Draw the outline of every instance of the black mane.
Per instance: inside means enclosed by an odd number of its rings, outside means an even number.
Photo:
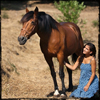
[[[52,28],[55,29],[57,29],[58,31],[58,29],[56,25],[57,22],[49,15],[44,12],[39,12],[38,15],[38,30],[42,32],[51,32]],[[29,20],[33,18],[34,11],[33,13],[33,11],[29,11],[31,12],[26,13],[21,20],[21,23],[27,22]]]
[[[35,12],[31,11],[27,13],[26,13],[22,18],[20,22],[23,24],[23,23],[29,21],[32,17],[33,19],[33,15],[34,13]]]

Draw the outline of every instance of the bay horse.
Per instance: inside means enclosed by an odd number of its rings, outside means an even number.
[[[68,57],[68,56],[72,55],[76,55],[79,56],[82,52],[83,46],[83,42],[81,34],[79,27],[75,24],[71,22],[63,22],[59,23],[56,21],[49,15],[44,12],[39,12],[38,7],[36,7],[34,11],[29,11],[27,7],[26,10],[26,14],[22,17],[21,22],[23,26],[23,27],[19,36],[18,39],[20,45],[24,45],[29,38],[34,34],[37,33],[40,38],[40,44],[41,50],[44,55],[44,57],[50,68],[52,79],[53,77],[54,87],[54,91],[55,89],[54,96],[56,96],[60,95],[59,90],[56,79],[56,75],[53,62],[52,59],[53,57],[57,57],[59,64],[59,74],[62,84],[62,91],[61,96],[66,96],[66,90],[64,82],[64,61],[68,62],[69,64]],[[72,78],[72,70],[71,70],[67,68],[68,73],[69,77],[69,86],[68,91],[71,91],[72,87],[73,89]],[[75,58],[75,56],[72,57]]]

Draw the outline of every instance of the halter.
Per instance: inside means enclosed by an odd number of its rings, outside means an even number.
[[[28,36],[26,35],[30,33],[26,30],[26,28],[28,24],[25,26],[25,28],[20,29],[26,32],[25,33],[24,36]],[[36,26],[34,26],[32,30],[33,31],[34,30]]]

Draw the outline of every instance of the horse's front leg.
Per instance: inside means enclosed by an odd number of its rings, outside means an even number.
[[[66,90],[64,82],[64,75],[65,77],[64,72],[64,54],[58,54],[57,56],[59,63],[59,74],[62,84],[62,91],[61,96],[66,96],[66,92],[65,94]]]
[[[59,94],[60,96],[59,91],[56,79],[56,75],[53,63],[52,58],[53,57],[49,57],[45,55],[44,54],[45,59],[47,62],[50,68],[52,79],[53,77],[54,87],[54,91],[55,89],[54,96],[59,96]]]

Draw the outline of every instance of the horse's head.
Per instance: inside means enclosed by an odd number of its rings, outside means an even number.
[[[31,15],[27,14],[28,12],[29,14],[29,10],[26,8],[26,15],[25,13],[24,18],[21,18],[25,20],[26,16],[28,15],[29,19],[28,17],[28,20],[24,21],[22,21],[23,25],[23,29],[22,27],[20,34],[18,38],[18,40],[20,44],[20,45],[24,45],[26,43],[27,39],[29,39],[34,33],[35,35],[35,33],[37,29],[38,20],[37,17],[38,12],[38,8],[36,7],[33,14],[32,13],[32,18],[31,16],[30,18]]]

